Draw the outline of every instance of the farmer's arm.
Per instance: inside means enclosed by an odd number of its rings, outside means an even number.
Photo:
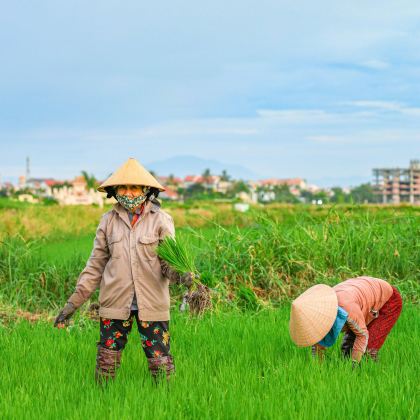
[[[106,229],[107,217],[103,216],[97,229],[92,252],[84,269],[80,275],[74,292],[67,301],[71,303],[77,308],[83,304],[89,298],[99,285],[101,281],[103,272],[110,257],[109,251],[106,239]]]
[[[174,223],[172,217],[167,214],[162,214],[162,223],[159,229],[159,242],[161,242],[168,236],[175,238],[175,230]],[[178,283],[182,283],[182,275],[178,273],[165,261],[159,257],[160,264],[162,273],[165,277],[169,279],[171,284]]]
[[[350,313],[346,323],[350,329],[356,336],[353,347],[352,354],[352,360],[359,363],[366,349],[368,343],[369,335],[365,322],[363,315],[360,310],[360,313],[352,313],[350,318]]]

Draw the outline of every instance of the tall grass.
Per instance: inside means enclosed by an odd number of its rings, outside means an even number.
[[[42,309],[53,309],[66,300],[74,288],[80,269],[84,266],[85,260],[77,253],[73,253],[70,258],[65,259],[57,265],[51,264],[39,255],[38,251],[43,244],[39,241],[24,240],[21,236],[17,235],[0,241],[0,303],[35,311]]]
[[[363,217],[367,214],[376,215],[379,219],[406,216],[420,217],[420,206],[385,206],[369,205],[353,206],[349,205],[327,206],[292,205],[280,204],[258,205],[252,206],[250,211],[246,213],[235,212],[230,204],[210,202],[201,202],[185,204],[164,202],[162,207],[171,214],[177,227],[192,227],[197,228],[210,227],[215,223],[224,227],[231,226],[245,227],[253,224],[256,216],[261,214],[282,224],[295,225],[297,213],[301,221],[309,220],[322,221],[330,214],[331,210],[336,208],[340,214],[349,214],[355,218]],[[89,234],[94,234],[101,215],[112,207],[108,205],[103,209],[92,206],[48,206],[18,202],[0,198],[0,239],[6,236],[20,235],[26,239],[39,239],[40,237],[59,238]]]
[[[171,323],[171,350],[175,359],[176,373],[169,387],[164,384],[153,386],[137,332],[134,328],[129,339],[115,383],[103,390],[97,387],[93,377],[97,339],[99,335],[98,324],[91,322],[75,325],[71,330],[57,330],[47,323],[30,324],[25,321],[8,328],[0,328],[0,349],[2,361],[2,374],[0,378],[1,419],[57,418],[92,419],[150,418],[157,419],[392,419],[419,419],[418,392],[420,332],[418,307],[407,305],[380,353],[380,363],[363,362],[359,369],[352,371],[350,362],[340,359],[338,344],[329,350],[327,359],[321,364],[310,357],[308,349],[300,349],[293,345],[288,335],[289,308],[285,307],[272,311],[263,311],[257,314],[232,312],[203,317],[198,323],[180,314],[175,314]]]
[[[418,301],[420,286],[420,220],[412,215],[387,218],[380,218],[373,214],[368,213],[359,217],[332,210],[324,220],[317,220],[305,215],[303,219],[296,215],[295,224],[284,225],[264,216],[256,217],[254,225],[250,228],[227,230],[218,226],[215,235],[200,239],[208,245],[199,262],[198,267],[213,287],[220,280],[234,288],[245,287],[260,296],[270,296],[276,299],[286,296],[292,297],[310,285],[319,282],[334,284],[344,279],[355,276],[366,275],[383,278],[400,287],[406,297]]]
[[[218,291],[219,304],[255,309],[270,302],[276,303],[293,297],[312,284],[321,282],[332,284],[353,276],[368,275],[385,279],[398,286],[406,299],[418,302],[420,289],[420,219],[409,212],[389,217],[373,212],[350,213],[333,209],[322,217],[316,217],[306,212],[295,211],[294,218],[283,222],[273,215],[260,214],[254,215],[252,224],[245,228],[233,227],[226,228],[216,223],[212,229],[181,231],[179,235],[194,245],[195,262],[204,284]],[[0,301],[10,302],[26,309],[50,309],[62,304],[74,288],[77,278],[85,263],[85,259],[78,252],[70,253],[67,246],[57,249],[57,255],[54,261],[43,256],[43,242],[26,240],[19,236],[5,238],[0,244]],[[60,249],[67,251],[62,255]]]

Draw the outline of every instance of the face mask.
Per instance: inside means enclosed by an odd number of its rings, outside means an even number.
[[[139,196],[139,197],[132,198],[126,197],[128,196],[116,194],[116,198],[119,203],[125,208],[130,211],[134,209],[144,202],[147,198],[146,195]]]

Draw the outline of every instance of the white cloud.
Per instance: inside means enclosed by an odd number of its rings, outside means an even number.
[[[354,101],[346,102],[345,104],[356,107],[361,108],[365,108],[377,110],[382,111],[389,111],[402,114],[409,116],[420,116],[420,108],[416,107],[412,107],[400,102],[390,101],[365,100],[364,100]]]
[[[400,102],[389,101],[367,100],[357,100],[359,101],[354,101],[344,102],[345,105],[348,105],[356,107],[365,108],[371,108],[375,109],[395,111],[399,111],[403,108],[403,104],[399,103]]]
[[[278,122],[285,123],[293,124],[302,123],[308,123],[312,122],[319,123],[321,122],[326,123],[334,121],[339,117],[338,114],[334,114],[323,110],[317,109],[287,109],[283,110],[267,109],[257,110],[257,115],[263,119],[273,120]]]
[[[387,62],[382,60],[370,59],[372,60],[368,60],[361,63],[361,66],[375,70],[384,70],[389,68],[390,67],[390,63]]]
[[[376,130],[363,130],[357,129],[347,134],[319,135],[307,136],[306,139],[311,142],[323,144],[347,145],[362,146],[366,147],[370,145],[373,146],[397,145],[401,143],[416,145],[416,144],[420,145],[420,130],[400,128],[396,129],[380,128]],[[413,153],[416,153],[415,149],[413,147]]]

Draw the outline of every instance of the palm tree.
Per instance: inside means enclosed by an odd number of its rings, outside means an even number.
[[[231,177],[230,176],[224,168],[220,177],[220,178],[222,181],[226,181],[226,182],[230,180]]]
[[[212,175],[210,169],[206,168],[202,174],[202,176],[206,183],[212,182],[211,181],[211,179]]]
[[[168,184],[170,185],[174,185],[175,183],[175,176],[173,174],[169,174],[167,181]]]
[[[211,172],[209,168],[206,168],[202,174],[202,177],[206,186],[205,188],[207,192],[210,189],[209,186],[212,180],[212,177]]]
[[[87,185],[87,189],[93,189],[96,187],[97,183],[97,181],[94,175],[92,174],[90,175],[86,172],[88,171],[82,171],[81,173]]]

